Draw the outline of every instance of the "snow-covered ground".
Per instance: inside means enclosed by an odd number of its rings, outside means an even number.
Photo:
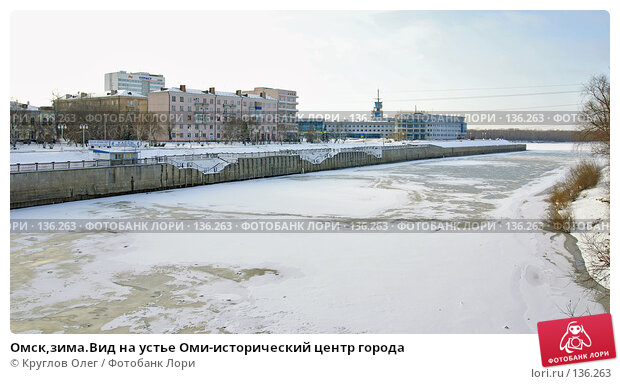
[[[503,140],[471,140],[437,141],[398,141],[375,139],[351,139],[346,141],[327,143],[318,143],[314,144],[308,143],[249,145],[237,143],[230,144],[220,143],[168,143],[163,147],[140,148],[140,158],[180,155],[210,153],[236,153],[269,152],[284,150],[316,150],[319,155],[326,153],[333,149],[380,146],[385,145],[421,145],[430,144],[444,147],[490,145],[504,145],[510,142]],[[42,145],[32,144],[28,145],[21,145],[10,151],[10,158],[11,164],[20,163],[51,162],[93,160],[92,152],[75,145],[57,144],[52,148],[43,148]],[[308,154],[309,158],[315,158]]]
[[[546,143],[541,143],[537,142],[531,143],[527,142],[527,150],[543,150],[547,151],[570,152],[575,152],[580,153],[587,154],[591,153],[592,149],[592,144],[588,143],[570,143],[566,142]]]
[[[591,220],[595,222],[599,220],[608,222],[610,218],[610,169],[608,163],[602,170],[600,182],[594,188],[588,189],[582,192],[575,202],[571,203],[570,208],[572,212],[573,216],[576,220]],[[604,287],[610,289],[610,280],[609,269],[602,268],[596,254],[605,244],[609,245],[610,237],[609,232],[595,233],[582,232],[572,233],[578,240],[577,245],[579,248],[589,274],[600,284]]]
[[[601,313],[605,310],[573,277],[575,257],[566,247],[567,235],[540,232],[522,233],[435,233],[234,233],[68,233],[11,235],[11,325],[14,332],[84,332],[383,333],[535,333],[537,321],[567,317],[566,308],[579,312]],[[554,185],[579,158],[579,153],[558,150],[553,144],[525,152],[418,161],[139,194],[13,210],[11,219],[41,218],[70,219],[78,218],[205,219],[290,218],[353,221],[360,219],[539,219],[545,215],[545,190]]]

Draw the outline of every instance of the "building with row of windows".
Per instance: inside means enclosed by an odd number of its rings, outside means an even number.
[[[339,138],[387,138],[392,136],[395,131],[394,123],[393,119],[384,119],[380,120],[358,121],[346,121],[326,122],[325,125],[327,132],[329,132],[332,137]]]
[[[283,89],[264,87],[256,87],[252,90],[242,92],[248,94],[260,95],[262,94],[273,99],[277,100],[277,126],[278,134],[281,140],[292,140],[297,138],[297,113],[298,97],[296,91]]]
[[[393,138],[401,140],[454,140],[466,137],[467,127],[464,117],[460,116],[432,114],[416,111],[401,111],[396,113],[394,117],[385,117],[383,111],[383,105],[378,92],[370,120],[358,121],[327,121],[323,119],[309,118],[299,119],[297,126],[300,134],[305,135],[311,132],[332,138]]]
[[[62,131],[66,129],[73,141],[81,131],[82,139],[107,139],[109,131],[112,139],[131,139],[161,141],[258,141],[297,140],[300,135],[327,138],[391,138],[413,140],[452,140],[466,137],[467,128],[464,117],[433,114],[415,111],[401,111],[390,117],[384,116],[382,103],[377,89],[377,97],[369,120],[353,121],[326,121],[322,119],[297,119],[298,108],[297,91],[265,87],[257,87],[249,91],[223,92],[211,87],[207,90],[189,89],[184,86],[165,88],[165,77],[144,72],[133,72],[120,71],[105,74],[105,84],[106,92],[102,94],[81,93],[60,97],[55,102],[55,115],[59,116],[56,128],[62,132],[53,136],[66,138]],[[16,135],[28,140],[41,135],[32,132]]]
[[[452,140],[466,138],[467,125],[464,117],[460,116],[431,114],[422,112],[408,112],[399,112],[395,115],[394,124],[397,136],[402,139],[413,140]]]
[[[301,134],[305,135],[309,132],[311,132],[332,138],[342,139],[347,138],[388,138],[395,132],[393,119],[384,117],[382,107],[382,102],[379,96],[379,91],[377,91],[377,98],[374,104],[374,107],[371,113],[371,119],[366,121],[326,121],[322,119],[311,118],[299,119],[298,125],[298,129]]]
[[[104,88],[106,92],[115,91],[128,91],[146,96],[150,92],[159,90],[163,87],[165,87],[165,79],[163,75],[152,74],[145,72],[136,72],[116,71],[118,72],[106,73],[104,79]]]
[[[54,125],[46,118],[30,117],[42,113],[33,107],[24,108],[18,107],[18,103],[11,103],[12,115],[23,117],[11,122],[11,136],[14,141],[41,140],[41,130],[32,128],[51,124],[52,140],[60,138],[77,141],[92,139],[111,139],[165,141],[269,141],[297,139],[297,91],[265,87],[257,87],[249,91],[223,92],[211,88],[207,90],[189,89],[183,85],[166,89],[164,76],[143,72],[129,72],[122,70],[104,74],[104,93],[85,93],[67,94],[55,100],[52,115],[60,117]],[[27,110],[29,115],[24,117]]]
[[[148,98],[141,94],[122,90],[99,93],[91,93],[79,92],[75,94],[67,94],[54,100],[54,106],[57,118],[57,137],[76,142],[82,142],[91,139],[107,139],[128,140],[132,139],[157,140],[163,137],[146,119],[148,111]]]
[[[422,112],[397,112],[394,118],[384,118],[380,120],[356,121],[340,121],[324,122],[320,124],[316,121],[300,121],[299,127],[301,132],[307,131],[309,125],[320,128],[322,125],[331,138],[393,138],[401,140],[454,140],[466,137],[467,127],[464,117],[460,116],[430,114]]]
[[[29,103],[21,103],[17,101],[11,101],[10,104],[10,131],[11,143],[22,142],[50,142],[54,141],[55,135],[55,131],[54,127],[55,117],[54,109],[50,106],[44,107],[40,107],[34,106]]]
[[[233,92],[216,91],[213,87],[207,90],[191,89],[181,84],[178,88],[164,88],[148,94],[149,114],[154,115],[161,121],[160,126],[169,133],[168,138],[173,141],[220,141],[252,139],[254,141],[269,141],[278,139],[277,121],[278,103],[275,98],[268,96],[264,93],[254,94],[245,93],[240,90]],[[248,130],[245,134],[239,130]]]
[[[259,117],[251,120],[252,125],[257,127],[257,137],[267,140],[289,139],[296,135],[297,91],[265,87],[257,87],[249,91],[225,92],[210,90],[189,90],[182,86],[178,88],[166,88],[164,76],[141,72],[119,71],[105,74],[105,91],[123,90],[148,96],[150,105],[149,111],[153,113],[166,113],[189,112],[193,113],[178,113],[178,121],[173,124],[168,123],[165,128],[168,132],[168,139],[177,141],[202,140],[223,140],[230,139],[223,130],[224,115],[229,118],[236,114],[240,116],[247,112]],[[205,99],[207,103],[221,103],[215,107],[199,103],[194,99]],[[274,121],[266,122],[264,118],[266,114],[274,115]],[[222,114],[219,118],[215,116],[218,112]],[[241,102],[240,96],[247,98]],[[269,108],[275,104],[275,109]],[[255,109],[251,110],[251,103]]]

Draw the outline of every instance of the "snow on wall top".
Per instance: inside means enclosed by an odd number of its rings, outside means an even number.
[[[235,153],[252,153],[275,152],[284,150],[293,151],[303,151],[307,150],[320,151],[324,155],[331,150],[339,150],[364,147],[365,152],[379,157],[379,152],[382,146],[388,147],[396,145],[436,145],[442,147],[477,146],[490,145],[506,145],[511,143],[505,140],[473,140],[451,141],[416,141],[412,142],[388,141],[366,139],[368,140],[348,140],[344,142],[315,144],[307,143],[283,144],[245,145],[238,143],[231,144],[221,143],[166,143],[164,147],[140,147],[140,158],[160,156],[170,156],[196,154],[218,154],[222,157],[229,153],[233,158]],[[57,143],[51,148],[36,144],[18,144],[17,149],[11,149],[10,156],[10,163],[27,163],[61,161],[73,161],[92,160],[92,154],[80,146],[61,144]],[[303,156],[319,159],[320,155],[312,155],[308,154]]]

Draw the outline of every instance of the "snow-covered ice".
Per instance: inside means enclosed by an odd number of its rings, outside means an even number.
[[[566,307],[578,312],[602,313],[605,308],[590,295],[588,289],[573,280],[574,256],[566,247],[567,235],[541,232],[520,233],[438,233],[257,233],[253,234],[181,233],[92,233],[12,234],[11,239],[11,321],[13,332],[79,332],[388,333],[535,333],[537,321],[566,317]],[[546,210],[545,193],[579,157],[580,153],[541,148],[534,151],[458,158],[434,159],[131,195],[21,209],[11,211],[11,219],[40,218],[143,218],[304,218],[349,220],[378,219],[540,219]]]

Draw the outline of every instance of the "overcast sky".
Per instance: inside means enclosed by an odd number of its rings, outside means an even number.
[[[299,110],[369,110],[379,87],[387,110],[412,109],[414,105],[427,110],[480,110],[535,107],[563,110],[577,108],[580,87],[592,74],[609,73],[609,14],[601,11],[480,12],[476,11],[330,12],[172,12],[155,13],[133,12],[59,12],[49,13],[15,12],[11,20],[11,97],[37,105],[50,105],[51,93],[100,92],[104,90],[104,73],[120,70],[149,72],[166,76],[166,86],[185,84],[191,88],[206,89],[211,86],[228,91],[264,86],[294,89],[299,93]]]

